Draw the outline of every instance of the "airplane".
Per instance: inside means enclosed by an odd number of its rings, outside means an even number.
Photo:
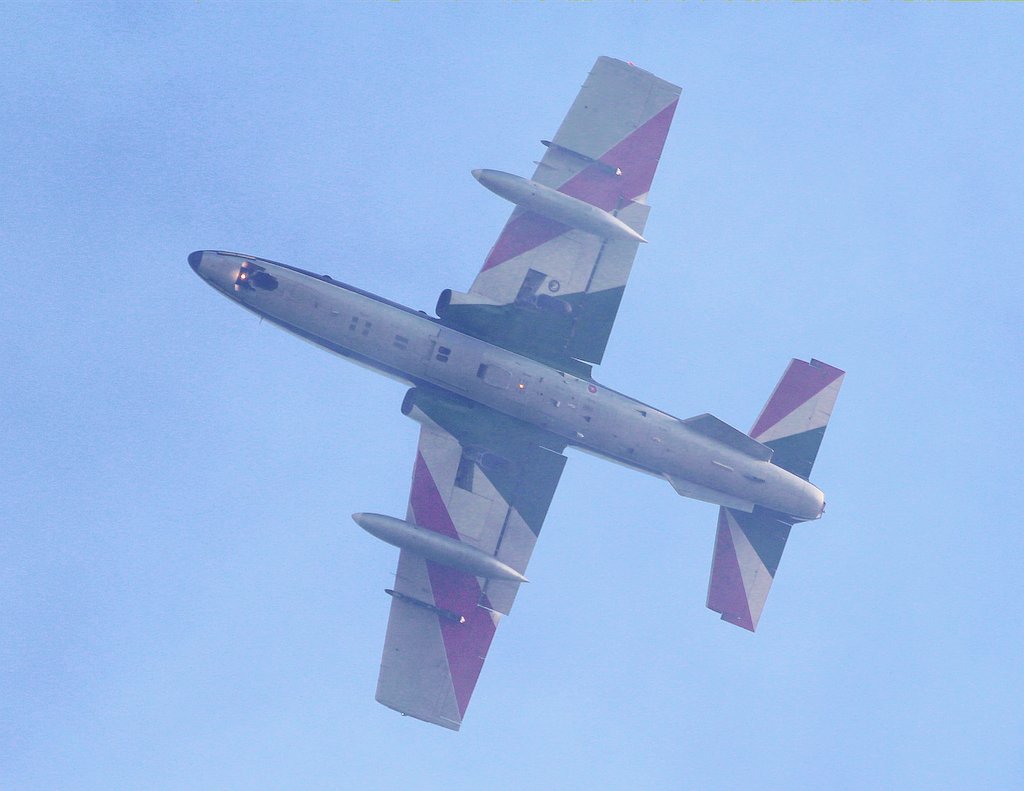
[[[808,479],[845,372],[822,362],[792,360],[749,434],[707,413],[683,420],[600,384],[591,374],[603,355],[648,217],[647,196],[680,95],[680,88],[624,61],[599,57],[530,179],[493,170],[473,170],[477,181],[516,205],[468,292],[441,291],[434,317],[320,274],[254,256],[213,250],[193,251],[187,262],[204,281],[245,309],[310,342],[408,385],[400,411],[420,424],[406,518],[361,512],[352,516],[365,531],[400,548],[375,699],[400,713],[458,731],[501,617],[510,612],[567,459],[563,451],[572,447],[664,479],[681,495],[720,506],[706,605],[724,620],[754,632],[793,523],[819,519],[825,508],[824,494]]]

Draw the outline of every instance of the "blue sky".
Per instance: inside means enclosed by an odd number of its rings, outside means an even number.
[[[1021,322],[1024,179],[1024,15],[1014,4],[534,3],[235,4],[203,2],[15,4],[0,7],[0,230],[5,368],[0,389],[0,787],[21,789],[338,788],[1006,788],[1024,785],[1020,571]],[[528,572],[532,581],[499,631],[460,734],[401,718],[372,700],[397,553],[350,522],[356,510],[404,514],[418,428],[399,413],[402,387],[293,339],[227,303],[191,273],[184,257],[198,248],[237,249],[314,270],[428,311],[442,288],[467,288],[510,210],[469,176],[478,166],[529,174],[597,55],[620,56],[684,87],[650,201],[654,210],[598,380],[683,417],[707,411],[747,429],[790,357],[817,357],[849,371],[813,476],[829,497],[825,519],[795,528],[756,636],[722,623],[704,607],[716,509],[678,497],[666,483],[573,453]]]

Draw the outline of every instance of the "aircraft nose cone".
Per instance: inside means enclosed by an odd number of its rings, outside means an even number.
[[[213,250],[200,250],[192,253],[188,256],[189,265],[203,281],[217,290],[233,296],[238,295],[240,290],[238,286],[241,270],[245,263],[246,259],[238,254],[220,252]],[[270,284],[265,285],[266,290],[273,290],[277,284],[275,279],[270,277]],[[242,280],[247,280],[243,275]]]

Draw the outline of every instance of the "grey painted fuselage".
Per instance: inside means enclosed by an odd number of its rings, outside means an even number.
[[[244,307],[304,339],[409,384],[439,388],[541,428],[586,451],[670,480],[681,494],[747,510],[755,504],[802,520],[817,519],[824,508],[823,494],[808,481],[694,429],[675,417],[586,379],[559,370],[455,330],[422,313],[321,276],[262,259],[205,250],[188,257],[193,269],[210,285]]]

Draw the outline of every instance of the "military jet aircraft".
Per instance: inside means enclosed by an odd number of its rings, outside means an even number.
[[[406,518],[360,512],[352,518],[368,532],[400,548],[376,697],[379,702],[407,715],[458,731],[499,621],[510,611],[566,461],[565,448],[577,448],[665,479],[679,494],[720,505],[707,604],[725,620],[754,631],[792,524],[821,517],[825,497],[808,479],[844,373],[820,361],[792,361],[748,435],[708,413],[683,420],[597,383],[591,367],[601,361],[649,212],[647,197],[681,89],[626,62],[600,57],[530,179],[491,170],[472,171],[483,185],[516,205],[468,292],[442,291],[433,317],[319,274],[249,255],[207,250],[187,256],[192,269],[210,285],[246,309],[304,339],[410,385],[401,412],[421,424]]]

